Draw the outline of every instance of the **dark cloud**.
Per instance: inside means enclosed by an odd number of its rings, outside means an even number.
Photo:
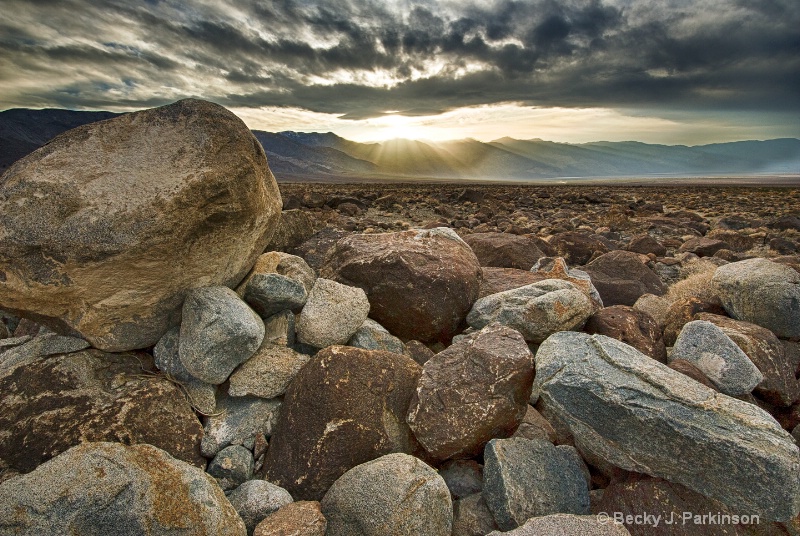
[[[137,2],[72,0],[47,3],[5,0],[8,15],[0,25],[0,101],[7,106],[48,105],[97,108],[112,105],[147,106],[186,96],[201,96],[233,107],[294,106],[356,118],[370,117],[392,108],[408,114],[436,113],[461,106],[516,101],[532,105],[633,107],[697,109],[784,109],[796,114],[800,109],[800,6],[796,0],[716,0],[673,7],[667,1],[591,0],[503,0],[466,2],[347,0],[282,0],[194,5],[177,0]],[[14,79],[24,79],[27,85],[15,85]]]

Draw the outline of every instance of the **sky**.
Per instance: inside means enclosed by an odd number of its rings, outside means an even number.
[[[204,98],[228,107],[254,129],[332,132],[360,142],[400,137],[435,140],[473,138],[488,142],[505,136],[575,143],[604,140],[693,145],[747,139],[800,137],[800,0],[281,0],[205,1],[151,0],[0,0],[0,110],[18,107],[126,111],[162,105],[187,97]]]

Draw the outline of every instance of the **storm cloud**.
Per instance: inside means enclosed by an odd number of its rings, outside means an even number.
[[[800,4],[795,0],[642,0],[501,0],[464,2],[444,0],[334,0],[326,1],[294,0],[226,2],[80,0],[36,1],[5,0],[0,30],[0,107],[143,108],[194,95],[236,108],[294,107],[361,120],[394,110],[406,115],[430,115],[465,106],[514,102],[532,106],[636,108],[672,110],[800,111]]]

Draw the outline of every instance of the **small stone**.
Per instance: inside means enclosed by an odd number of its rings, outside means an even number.
[[[605,306],[618,305],[626,305],[631,306],[644,294],[662,295],[668,290],[659,277],[641,261],[639,254],[627,251],[613,251],[600,256],[584,267],[585,271],[590,275],[593,283],[599,292]]]
[[[243,520],[247,529],[247,534],[252,534],[259,523],[269,515],[277,511],[281,508],[294,502],[291,495],[284,489],[264,480],[248,480],[240,485],[228,495],[228,500]]]
[[[249,396],[271,399],[283,395],[289,384],[303,366],[309,361],[310,357],[286,347],[268,344],[261,347],[254,356],[241,365],[230,377],[229,395],[234,397]]]
[[[445,463],[439,470],[439,474],[444,480],[449,489],[454,500],[463,498],[469,495],[481,492],[483,484],[483,467],[474,460],[454,460]]]
[[[216,386],[202,381],[191,375],[180,360],[179,355],[179,334],[180,328],[176,326],[168,331],[159,341],[154,348],[153,353],[156,367],[178,383],[187,395],[192,406],[197,410],[206,415],[214,413],[216,409]]]
[[[264,320],[265,332],[264,340],[262,344],[271,344],[281,346],[292,347],[295,343],[296,326],[295,319],[295,315],[290,311],[286,310],[275,314]]]
[[[453,523],[452,536],[483,536],[498,528],[481,492],[474,494],[460,499],[453,502]]]
[[[479,330],[494,321],[520,332],[527,341],[539,344],[554,332],[581,329],[593,311],[592,304],[587,295],[570,282],[557,279],[551,279],[485,297],[476,301],[467,317],[469,325]]]
[[[301,309],[306,302],[308,293],[302,283],[288,277],[274,273],[259,273],[251,275],[242,294],[243,300],[249,305],[263,318],[267,318],[283,310],[290,310],[295,311]]]
[[[690,239],[683,243],[678,251],[694,253],[700,257],[706,257],[714,255],[718,251],[724,249],[730,249],[729,245],[723,241],[705,237],[696,237]]]
[[[373,320],[367,318],[362,325],[350,339],[347,345],[370,350],[382,350],[395,353],[405,354],[405,346],[399,338],[393,336],[382,326]]]
[[[220,487],[225,491],[231,490],[241,485],[251,477],[253,473],[253,466],[254,462],[252,453],[247,449],[240,445],[232,445],[223,449],[213,458],[208,467],[207,472],[216,479]]]
[[[271,436],[281,404],[281,400],[268,400],[252,397],[235,397],[225,396],[218,401],[216,414],[205,417],[204,436],[201,443],[201,451],[204,456],[212,458],[222,449],[230,445],[242,445],[248,448],[253,448],[257,434]]]
[[[528,405],[525,415],[522,421],[512,437],[520,437],[532,440],[544,440],[553,443],[557,443],[557,434],[553,427],[532,405]]]
[[[436,354],[424,344],[415,340],[411,340],[405,343],[405,354],[412,358],[416,362],[421,365],[423,365]]]
[[[590,317],[586,324],[584,331],[591,334],[601,334],[614,338],[632,346],[644,354],[662,363],[667,362],[666,348],[663,341],[663,334],[655,320],[646,313],[636,310],[630,306],[616,305],[601,310]]]
[[[359,288],[349,286],[326,279],[318,278],[297,321],[297,337],[300,342],[319,348],[340,344],[345,344],[362,325],[366,319],[370,309],[370,304],[363,290]]]
[[[282,507],[274,513],[267,516],[256,528],[253,536],[325,536],[327,528],[327,522],[321,511],[320,503],[316,501],[297,501]]]
[[[763,375],[741,349],[718,327],[710,322],[698,320],[686,324],[678,336],[671,355],[671,359],[683,359],[697,366],[721,392],[731,396],[737,396],[749,393],[763,380]]]
[[[521,525],[531,517],[543,516],[555,513],[590,514],[587,481],[578,462],[580,458],[572,447],[564,445],[557,447],[546,441],[514,438],[492,440],[487,444],[484,456],[484,485],[483,494],[498,526],[504,530],[511,530]]]
[[[326,536],[341,536],[355,534],[366,536],[451,536],[453,511],[450,493],[443,479],[432,469],[422,461],[407,454],[396,453],[386,455],[350,469],[334,482],[321,501],[322,511],[328,522]]]
[[[207,287],[192,290],[187,296],[184,303],[179,342],[179,357],[188,372],[194,377],[207,383],[217,385],[223,383],[234,369],[253,355],[263,341],[264,335],[264,324],[257,314],[244,303],[231,289],[224,287]]]

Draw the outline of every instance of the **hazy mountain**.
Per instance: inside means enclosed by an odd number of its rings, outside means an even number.
[[[361,143],[348,140],[332,133],[269,132],[252,131],[265,149],[272,170],[278,178],[324,179],[330,178],[414,177],[523,180],[562,177],[617,177],[673,175],[742,175],[764,173],[800,173],[800,140],[792,138],[761,141],[747,141],[694,146],[648,144],[639,142],[597,142],[581,144],[556,143],[538,139],[520,140],[506,137],[488,143],[467,139],[439,143],[400,139],[376,143]],[[70,128],[117,115],[107,112],[79,112],[63,110],[17,110],[0,111],[0,170],[43,144],[56,135]]]

